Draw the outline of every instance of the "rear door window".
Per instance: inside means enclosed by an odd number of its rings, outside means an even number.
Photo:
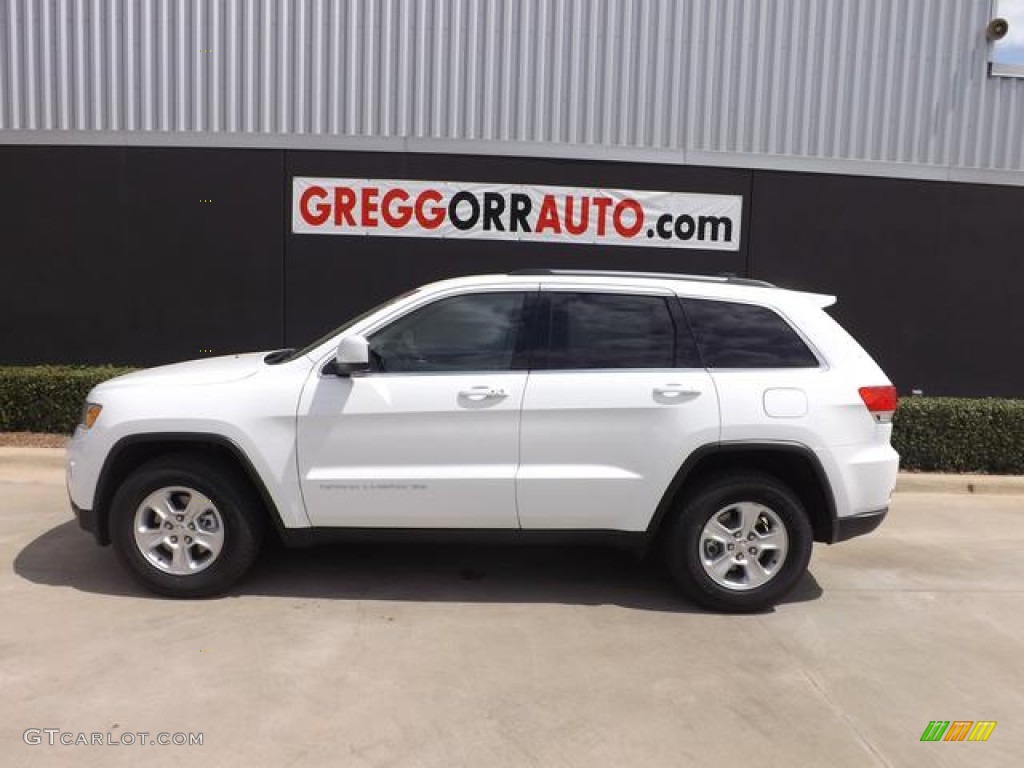
[[[676,327],[667,299],[660,296],[579,292],[552,292],[545,294],[549,309],[547,331],[546,368],[558,370],[585,369],[635,369],[676,367],[678,356]]]

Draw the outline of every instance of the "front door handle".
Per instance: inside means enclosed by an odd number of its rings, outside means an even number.
[[[497,388],[484,385],[485,386],[477,386],[459,391],[459,397],[471,400],[478,401],[489,399],[498,399],[508,397],[507,391],[501,388]]]
[[[668,384],[654,388],[654,394],[663,398],[677,400],[691,399],[699,396],[703,393],[699,390],[688,389],[681,385],[675,384]]]

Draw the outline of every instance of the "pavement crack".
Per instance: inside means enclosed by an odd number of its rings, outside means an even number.
[[[828,705],[835,715],[839,717],[865,749],[875,756],[878,761],[887,768],[892,768],[892,765],[857,726],[854,722],[832,698],[823,686],[805,669],[801,667],[800,672]]]
[[[880,764],[886,768],[893,768],[892,764],[888,761],[882,753],[858,727],[851,717],[849,717],[823,686],[803,665],[800,660],[783,641],[772,633],[770,628],[766,628],[771,639],[780,647],[784,654],[794,660],[796,667],[804,678],[820,696],[830,709],[849,730],[866,751],[873,755]]]

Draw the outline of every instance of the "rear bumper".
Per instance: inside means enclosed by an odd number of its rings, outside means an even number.
[[[880,526],[888,512],[888,506],[879,509],[850,516],[840,517],[835,520],[832,543],[836,543],[870,533]]]
[[[99,545],[104,546],[110,543],[108,532],[100,517],[95,510],[81,509],[71,501],[71,506],[81,528],[85,531],[91,533]]]

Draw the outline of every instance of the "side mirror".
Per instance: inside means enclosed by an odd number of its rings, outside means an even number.
[[[369,343],[365,337],[357,335],[344,337],[340,343],[330,369],[332,373],[342,376],[349,376],[356,373],[362,373],[370,371],[369,352]]]

